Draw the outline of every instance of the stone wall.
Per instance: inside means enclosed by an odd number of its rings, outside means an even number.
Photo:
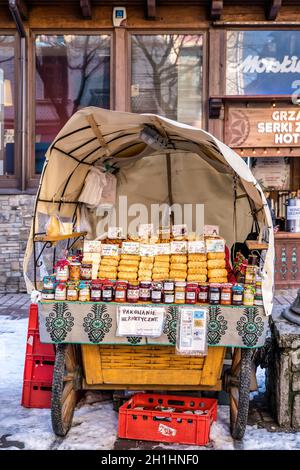
[[[280,311],[274,313],[271,322],[272,343],[268,360],[268,367],[266,370],[266,387],[271,411],[274,410],[276,420],[283,429],[289,430],[300,431],[300,327],[291,323],[283,318]]]
[[[21,194],[23,195],[8,195],[0,196],[0,289],[1,293],[25,292],[25,285],[22,273],[23,267],[23,259],[28,237],[32,219],[34,199],[34,196]]]

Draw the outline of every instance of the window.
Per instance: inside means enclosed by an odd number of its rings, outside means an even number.
[[[300,31],[285,30],[253,31],[248,30],[246,31],[227,31],[226,91],[226,95],[291,95],[300,84],[295,82],[299,80],[300,66]]]
[[[15,95],[14,91],[15,79],[15,46],[15,36],[11,35],[1,35],[0,38],[0,127],[0,176],[14,175],[15,171]]]
[[[177,34],[149,35],[132,35],[131,54],[131,111],[141,113],[154,113],[192,125],[201,127],[202,119],[203,43],[203,35]]]
[[[80,108],[88,106],[96,106],[104,108],[110,108],[110,36],[106,35],[37,35],[35,39],[36,59],[36,71],[35,94],[36,103],[35,136],[35,173],[41,173],[45,152],[52,141],[70,117]]]

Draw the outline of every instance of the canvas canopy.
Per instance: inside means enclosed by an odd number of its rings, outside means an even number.
[[[89,172],[94,165],[102,165],[109,169],[113,168],[117,169],[117,205],[120,196],[127,196],[127,206],[141,203],[150,209],[151,205],[155,203],[192,204],[203,204],[205,224],[219,225],[221,234],[229,247],[236,241],[244,241],[251,228],[253,218],[251,214],[255,213],[261,229],[265,233],[269,244],[264,263],[263,282],[263,295],[265,311],[269,315],[272,309],[273,287],[274,240],[271,216],[266,199],[261,188],[247,165],[240,156],[212,135],[200,129],[178,123],[156,115],[115,112],[89,106],[75,113],[62,129],[48,149],[36,199],[35,214],[49,216],[54,212],[66,220],[71,220],[80,206],[78,200]],[[39,231],[44,231],[44,227],[38,226],[38,217],[35,218],[28,242],[24,263],[24,273],[29,292],[32,288],[32,278],[30,268],[32,257],[33,235]],[[154,148],[141,139],[141,132],[147,126],[155,130],[169,143],[165,148]],[[98,220],[89,234],[90,238],[101,235],[101,220]],[[236,198],[234,198],[234,188],[236,184]],[[89,211],[91,219],[95,212]],[[236,213],[236,228],[234,222]]]

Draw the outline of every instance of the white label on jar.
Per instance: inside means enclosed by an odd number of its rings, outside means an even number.
[[[188,300],[192,300],[196,299],[196,292],[187,292],[186,295],[186,299]]]
[[[150,298],[150,289],[148,288],[140,288],[139,291],[139,297],[146,298]]]
[[[56,280],[68,280],[69,274],[69,270],[67,265],[66,267],[62,268],[57,268],[56,276]]]
[[[225,292],[221,294],[221,299],[227,301],[231,300],[231,295],[232,294],[228,293]]]
[[[71,295],[69,296],[73,296],[77,297],[77,291],[74,289],[68,289],[68,296]]]
[[[127,294],[128,298],[138,299],[139,297],[139,290],[137,289],[128,289],[128,293]]]
[[[174,301],[174,294],[166,294],[165,293],[164,298],[165,303],[173,303]]]
[[[210,300],[217,301],[219,301],[220,297],[219,293],[215,292],[217,293],[212,292],[210,295]]]
[[[55,294],[55,300],[66,300],[66,290],[62,290],[64,291],[58,291],[60,292],[56,291]]]
[[[200,292],[198,297],[200,301],[201,300],[207,300],[208,296],[208,293],[206,292]]]
[[[42,296],[43,299],[46,300],[53,300],[54,298],[54,293],[43,293]]]
[[[115,299],[125,299],[126,295],[125,290],[116,290],[115,293]]]
[[[233,294],[233,300],[236,301],[242,301],[242,297],[243,297],[242,293],[237,293]]]
[[[103,299],[112,298],[112,294],[111,290],[108,290],[104,289],[102,294],[103,298]]]
[[[161,291],[152,291],[152,299],[156,300],[160,300],[161,298],[161,293],[162,295]]]
[[[185,300],[185,292],[176,292],[175,295],[175,299],[178,300]]]
[[[164,282],[164,290],[168,291],[170,290],[174,290],[174,283],[170,282],[171,283],[166,282],[165,284]]]
[[[101,291],[96,289],[97,290],[91,290],[91,296],[94,298],[99,298],[100,300],[101,296]]]

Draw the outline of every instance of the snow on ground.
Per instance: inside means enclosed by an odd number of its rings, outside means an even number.
[[[7,443],[14,441],[15,445],[8,447],[8,450],[24,447],[26,449],[60,449],[93,450],[112,449],[117,435],[117,414],[113,411],[111,402],[98,402],[90,404],[84,404],[75,411],[73,425],[66,438],[62,439],[55,436],[52,431],[50,417],[50,410],[23,408],[20,404],[21,400],[26,337],[28,319],[13,320],[8,317],[0,316],[0,368],[1,372],[0,389],[0,450],[3,441]],[[212,426],[211,435],[211,443],[206,447],[202,447],[203,450],[214,449],[224,450],[245,449],[249,450],[268,449],[285,450],[300,449],[300,433],[272,433],[254,426],[248,426],[244,440],[240,443],[232,440],[229,429],[229,407],[220,405],[218,412],[218,421]],[[177,445],[173,446],[158,444],[160,449],[183,449],[198,450],[198,447]],[[259,370],[258,376],[259,392],[264,392],[264,371]]]

